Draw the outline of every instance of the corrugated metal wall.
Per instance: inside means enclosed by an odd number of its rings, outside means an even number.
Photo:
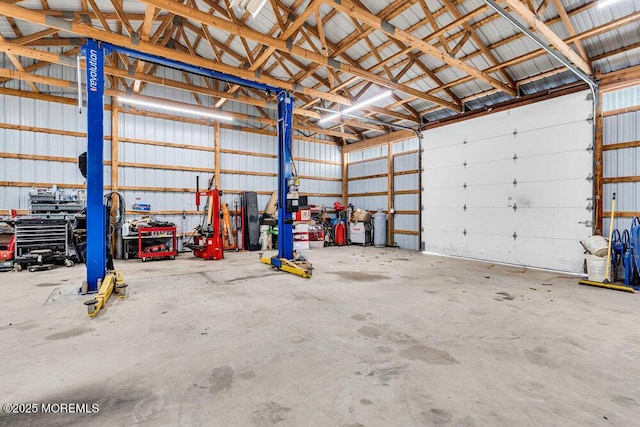
[[[640,215],[640,183],[637,178],[640,174],[640,110],[632,107],[640,106],[640,85],[603,94],[603,150],[603,177],[605,181],[603,188],[603,233],[608,233],[610,221],[610,215],[613,193],[616,192],[616,213],[626,217],[615,217],[614,227],[621,230],[629,229],[633,215]],[[623,112],[607,116],[607,112],[628,108],[635,111]],[[621,148],[613,148],[614,144],[630,143],[631,147]],[[620,182],[626,180],[630,182]]]
[[[186,232],[202,221],[200,215],[195,215],[194,191],[196,176],[200,177],[201,188],[205,188],[215,169],[215,128],[208,122],[193,123],[143,116],[127,108],[121,108],[118,117],[118,148],[119,154],[118,185],[130,211],[135,203],[148,203],[158,218],[174,222],[182,232],[183,216],[181,212],[186,211]],[[83,187],[84,180],[77,168],[77,157],[86,148],[86,115],[79,115],[75,106],[11,96],[0,96],[0,214],[5,214],[8,209],[28,209],[28,193],[33,187],[54,184]],[[270,194],[277,189],[277,140],[275,136],[222,128],[220,132],[220,179],[223,198],[232,211],[240,191],[259,191],[259,209],[265,208]],[[334,202],[341,199],[342,159],[340,147],[330,142],[325,143],[294,139],[293,151],[295,163],[301,179],[301,193],[309,195],[309,203],[332,207]],[[111,162],[111,112],[105,110],[105,161]],[[156,88],[144,94],[187,101],[184,92]],[[111,187],[111,166],[105,164],[105,187]],[[51,160],[35,160],[32,156],[52,156]],[[141,216],[131,211],[130,216]]]
[[[388,190],[388,181],[387,177],[388,169],[388,146],[386,145],[350,153],[349,152],[347,173],[348,179],[348,200],[355,208],[376,211],[378,208],[388,212],[388,202],[387,198]],[[386,175],[383,177],[376,175]]]
[[[391,149],[393,175],[392,198],[393,208],[395,212],[393,216],[393,243],[404,249],[418,250],[420,245],[419,206],[419,166],[418,137],[394,143]],[[389,185],[388,181],[389,165],[389,145],[384,145],[363,150],[351,152],[348,156],[348,200],[354,207],[374,211],[380,209],[389,213]]]
[[[12,96],[0,96],[0,213],[6,214],[7,209],[28,210],[28,193],[34,187],[47,187],[54,183],[66,188],[84,188],[84,180],[77,166],[77,157],[86,150],[86,115],[78,114],[78,107]],[[111,152],[109,144],[105,143],[104,160],[110,160]],[[111,172],[110,167],[105,167],[105,182],[110,182]],[[105,119],[105,133],[110,133],[110,119]],[[109,117],[110,113],[105,111],[105,117]]]
[[[119,191],[123,196],[130,211],[136,203],[150,203],[152,211],[192,211],[196,210],[193,192],[196,186],[196,176],[200,176],[200,183],[204,188],[214,171],[214,127],[180,122],[119,112],[118,120],[119,160],[120,165],[118,178]],[[182,233],[182,214],[162,215],[162,220],[174,222]],[[202,220],[198,215],[188,214],[186,218],[186,232],[192,229]],[[208,149],[210,151],[180,147],[153,145],[162,143],[181,144]]]
[[[420,246],[420,197],[419,170],[420,166],[419,143],[418,137],[393,144],[394,163],[393,207],[395,212],[393,218],[394,241],[400,248],[419,250]]]

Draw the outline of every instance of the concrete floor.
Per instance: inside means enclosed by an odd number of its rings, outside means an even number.
[[[274,271],[257,261],[257,253],[229,253],[224,261],[203,261],[186,254],[173,261],[142,262],[135,260],[117,263],[131,287],[128,300],[113,299],[95,319],[87,318],[83,298],[74,294],[84,275],[83,265],[36,273],[0,273],[0,403],[98,403],[98,414],[0,415],[1,425],[221,425],[362,426],[447,425],[470,426],[493,425],[638,425],[640,418],[640,320],[638,295],[580,286],[574,277],[525,269],[429,256],[402,250],[346,247],[310,250],[306,253],[316,268],[312,280]]]

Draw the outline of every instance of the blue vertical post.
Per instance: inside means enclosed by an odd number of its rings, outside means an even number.
[[[278,103],[278,121],[277,125],[278,147],[278,160],[279,164],[278,175],[278,258],[293,259],[293,237],[292,214],[287,211],[287,204],[288,182],[292,175],[292,161],[291,157],[292,147],[292,132],[293,98],[287,91],[281,91],[278,95],[277,99]]]
[[[104,53],[103,49],[96,40],[88,39],[84,49],[86,60],[87,104],[87,195],[86,200],[87,248],[86,257],[87,279],[87,293],[94,293],[98,292],[98,281],[104,278],[106,274],[106,226],[105,209],[103,205],[104,183],[103,148],[103,131],[104,59]]]

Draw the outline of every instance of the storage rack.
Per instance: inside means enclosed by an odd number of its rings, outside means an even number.
[[[140,227],[138,230],[138,256],[143,262],[151,258],[167,258],[174,259],[177,254],[177,238],[176,227]],[[149,251],[144,249],[151,245],[145,243],[145,239],[152,239],[156,241],[163,241],[165,246],[171,241],[171,245],[168,250],[158,251]]]
[[[74,199],[60,200],[61,193],[48,191],[43,192],[42,191],[29,193],[29,215],[32,217],[51,218],[52,219],[59,218],[63,219],[72,217],[84,209],[84,202]]]

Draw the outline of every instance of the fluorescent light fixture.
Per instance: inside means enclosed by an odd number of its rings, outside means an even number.
[[[232,0],[230,4],[231,7],[235,7],[244,13],[245,12],[249,11],[254,19],[259,13],[264,6],[268,0]]]
[[[614,3],[615,3],[620,0],[601,0],[598,4],[598,8],[604,8],[609,6]]]
[[[333,114],[325,117],[319,120],[319,124],[328,121],[333,120],[339,117],[343,114],[346,114],[360,109],[375,102],[392,95],[392,91],[388,90],[372,97],[366,100],[349,107],[345,109],[338,113]]]
[[[172,105],[149,101],[138,98],[133,98],[124,96],[122,97],[118,96],[119,102],[135,105],[145,106],[155,108],[157,108],[169,111],[182,113],[211,118],[218,120],[225,120],[232,121],[233,117],[227,115],[210,112],[199,109],[193,109]]]

